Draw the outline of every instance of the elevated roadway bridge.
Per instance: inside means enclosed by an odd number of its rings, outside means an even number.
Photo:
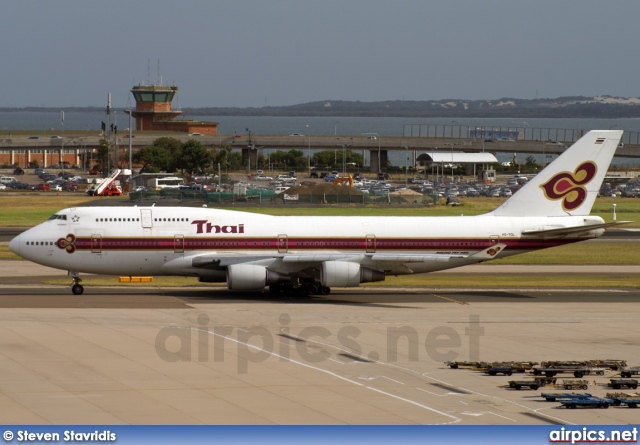
[[[414,152],[429,151],[482,152],[520,154],[561,154],[574,140],[559,141],[524,139],[512,140],[504,140],[497,138],[467,138],[468,132],[445,131],[440,134],[412,135],[407,136],[335,135],[304,135],[298,136],[267,134],[225,134],[194,136],[178,132],[137,132],[131,140],[132,149],[136,150],[143,146],[150,145],[159,137],[171,137],[185,142],[191,139],[196,139],[206,146],[229,146],[242,150],[243,158],[251,158],[251,165],[255,165],[258,154],[262,149],[296,149],[305,151],[336,150],[340,149],[370,151],[371,172],[378,172],[378,165],[386,165],[389,151],[397,151],[408,150]],[[81,154],[86,151],[97,149],[104,138],[99,135],[85,135],[71,131],[67,133],[63,139],[51,139],[45,136],[35,139],[26,136],[0,137],[0,163],[26,165],[33,159],[39,159],[40,165],[44,167],[59,162],[61,152],[64,147],[65,161],[74,164],[81,164]],[[616,151],[616,157],[629,158],[640,158],[640,141],[637,133],[628,133],[623,140],[627,142]],[[114,151],[116,146],[121,153],[126,152],[131,142],[127,137],[111,138],[110,148]]]

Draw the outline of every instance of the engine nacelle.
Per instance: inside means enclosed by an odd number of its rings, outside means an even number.
[[[227,278],[227,288],[231,290],[259,290],[264,288],[265,286],[283,281],[288,281],[289,277],[284,276],[276,272],[268,271],[266,267],[248,264],[235,264],[227,267],[226,280]]]
[[[385,273],[362,267],[356,263],[340,261],[327,261],[322,263],[321,284],[327,287],[357,287],[361,283],[379,281],[385,281]]]

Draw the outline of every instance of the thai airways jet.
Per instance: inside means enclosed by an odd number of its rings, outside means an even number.
[[[612,223],[605,223],[602,218],[589,215],[596,196],[623,132],[619,130],[589,132],[494,211],[478,216],[438,217],[322,217],[272,216],[216,209],[175,207],[103,207],[69,208],[59,211],[45,222],[21,234],[10,242],[10,249],[24,258],[43,265],[69,271],[74,295],[83,293],[79,273],[111,274],[128,276],[151,275],[195,276],[202,282],[226,282],[230,290],[261,290],[268,286],[271,293],[290,292],[298,294],[328,294],[331,287],[354,287],[366,282],[383,281],[387,275],[424,273],[453,268],[597,237]]]

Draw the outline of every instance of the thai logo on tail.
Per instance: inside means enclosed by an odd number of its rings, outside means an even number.
[[[595,177],[597,170],[596,164],[590,161],[587,161],[578,166],[574,172],[561,172],[555,175],[546,182],[540,186],[548,200],[557,200],[562,199],[562,206],[564,210],[571,211],[580,207],[587,197],[587,191],[584,186],[590,182]]]
[[[76,238],[73,234],[69,234],[66,238],[60,238],[56,243],[57,247],[61,249],[65,249],[68,253],[72,253],[76,250],[75,241],[76,243]]]

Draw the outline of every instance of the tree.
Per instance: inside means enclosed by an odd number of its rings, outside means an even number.
[[[211,161],[217,168],[217,164],[220,164],[221,168],[226,171],[239,169],[242,164],[242,158],[240,153],[232,153],[232,146],[225,146],[218,150],[214,150]]]
[[[287,158],[288,158],[288,164],[291,168],[295,170],[306,169],[308,165],[308,157],[304,155],[304,153],[300,150],[291,149],[293,150],[289,150]]]
[[[157,173],[163,171],[169,171],[168,168],[171,161],[171,153],[166,148],[154,145],[142,147],[133,157],[135,162],[143,165],[140,171],[142,173]]]
[[[177,164],[176,166],[182,170],[186,171],[189,176],[192,176],[194,172],[202,172],[211,165],[212,159],[212,154],[198,141],[194,140],[190,140],[182,146],[181,154],[177,160]]]
[[[167,172],[175,172],[178,168],[179,161],[183,147],[182,142],[174,138],[166,137],[162,137],[154,140],[153,145],[157,147],[161,148],[167,151],[169,155],[169,158],[166,167],[163,169]]]
[[[539,166],[536,162],[534,156],[531,155],[527,157],[525,161],[525,168],[528,170],[535,170],[539,168]]]
[[[100,139],[99,146],[97,150],[97,158],[96,160],[100,167],[100,170],[103,171],[107,169],[109,153],[109,148],[108,143],[106,139]]]
[[[342,167],[344,162],[348,164],[355,164],[361,167],[363,166],[363,159],[362,155],[349,150],[343,153],[342,147],[332,150],[327,150],[319,152],[313,155],[312,162],[313,165],[318,166],[322,168],[327,167],[334,169],[338,169]]]

